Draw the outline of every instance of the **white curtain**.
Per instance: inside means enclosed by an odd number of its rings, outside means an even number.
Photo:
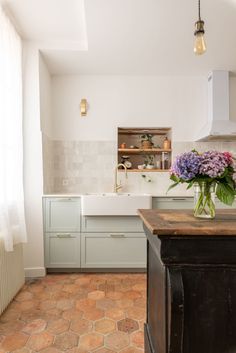
[[[22,107],[22,51],[21,40],[12,24],[0,6],[0,237],[4,240],[6,251],[12,251],[14,244],[26,241],[26,232],[24,210],[23,177],[23,156]]]

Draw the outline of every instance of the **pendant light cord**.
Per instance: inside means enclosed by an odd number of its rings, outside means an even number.
[[[201,21],[200,7],[200,0],[198,0],[198,11],[199,21]]]

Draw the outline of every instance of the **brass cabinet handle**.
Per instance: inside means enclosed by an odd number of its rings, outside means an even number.
[[[184,198],[172,198],[173,201],[185,201],[188,199]]]
[[[111,232],[110,237],[115,238],[124,238],[125,236],[125,234],[121,233],[112,233]]]
[[[56,236],[59,238],[70,238],[71,236],[71,234],[69,233],[58,233]]]

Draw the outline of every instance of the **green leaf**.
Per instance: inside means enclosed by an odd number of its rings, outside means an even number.
[[[180,180],[176,175],[172,174],[171,173],[170,179],[175,182],[178,183],[180,182]]]
[[[195,180],[191,180],[188,186],[187,185],[187,190],[191,188],[195,182]]]
[[[179,183],[180,182],[175,182],[175,183],[169,186],[169,188],[168,188],[166,193],[168,193],[172,188],[176,187]]]
[[[231,206],[232,206],[233,203],[235,199],[235,191],[228,185],[223,183],[219,183],[216,190],[216,194],[219,200],[225,204]]]

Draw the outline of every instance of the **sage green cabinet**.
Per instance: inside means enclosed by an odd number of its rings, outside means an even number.
[[[81,264],[82,268],[124,268],[131,269],[146,268],[146,237],[144,233],[141,219],[137,216],[84,216],[82,219],[81,254]]]
[[[155,209],[193,209],[194,207],[194,198],[192,197],[187,196],[185,197],[153,197],[152,202],[152,207]],[[216,198],[215,203],[216,205],[216,209],[222,209],[227,208],[236,207],[236,201],[235,201],[233,206],[228,206],[224,204],[221,202]]]
[[[44,234],[45,256],[45,264],[46,268],[81,268],[81,246],[80,221],[81,217],[80,204],[80,198],[68,197],[49,197],[43,199],[44,219]]]
[[[78,198],[60,198],[55,197],[55,198],[44,198],[45,208],[45,231],[50,232],[65,231],[76,232],[80,231],[80,212],[81,214],[80,199]]]
[[[155,209],[193,209],[193,197],[153,197],[152,202],[152,207]]]
[[[142,233],[124,233],[112,232],[108,233],[102,232],[100,233],[83,233],[81,239],[82,241],[81,245],[82,249],[81,256],[81,264],[83,268],[146,268],[146,236]]]
[[[80,268],[80,233],[64,233],[61,232],[57,233],[45,233],[45,252],[46,268]]]

